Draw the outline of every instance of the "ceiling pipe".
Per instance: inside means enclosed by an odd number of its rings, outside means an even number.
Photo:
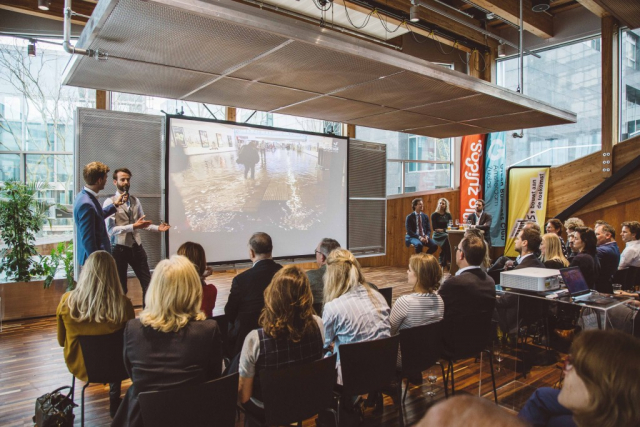
[[[62,44],[63,48],[67,53],[72,54],[82,55],[95,58],[99,60],[106,60],[108,56],[107,52],[102,52],[98,50],[76,48],[70,41],[71,37],[71,20],[72,16],[79,16],[90,19],[90,17],[85,15],[79,14],[72,11],[72,0],[65,0],[64,5],[63,42]]]
[[[519,29],[519,83],[517,91],[522,95],[524,91],[523,80],[523,0],[519,0],[519,24],[520,22]],[[514,138],[524,138],[523,129],[521,129],[520,133],[513,133],[512,136]]]
[[[510,42],[491,32],[467,22],[464,20],[441,9],[428,4],[423,3],[421,0],[415,0],[416,5],[418,5],[426,9],[439,14],[486,36],[496,40],[512,47],[519,50],[518,46]],[[539,55],[526,49],[523,50],[528,54],[540,58]],[[520,28],[522,28],[522,17],[521,22]]]

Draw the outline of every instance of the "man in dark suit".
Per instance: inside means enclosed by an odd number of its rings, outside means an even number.
[[[602,223],[596,226],[595,231],[597,242],[597,251],[596,255],[600,265],[600,271],[595,284],[597,291],[610,294],[613,293],[612,282],[613,274],[617,271],[620,260],[620,251],[615,238],[615,230],[610,224]]]
[[[480,266],[484,258],[486,249],[483,240],[476,236],[469,236],[462,239],[455,251],[456,262],[459,268],[455,275],[446,280],[440,288],[438,293],[443,299],[445,306],[443,321],[446,329],[451,329],[452,319],[460,316],[492,312],[496,301],[495,281],[483,271]],[[445,347],[452,347],[447,344],[445,338]]]
[[[427,253],[430,254],[435,253],[438,247],[431,239],[431,232],[429,218],[427,215],[422,212],[424,207],[422,199],[417,198],[412,201],[412,207],[414,211],[406,217],[405,224],[406,231],[405,242],[406,246],[414,245],[416,253],[421,253],[424,246],[427,247]]]
[[[111,253],[110,239],[105,224],[105,218],[115,213],[118,207],[126,201],[126,195],[120,195],[113,204],[103,209],[97,198],[99,191],[103,190],[107,182],[109,169],[106,165],[100,162],[91,162],[83,168],[83,178],[86,184],[81,192],[77,194],[74,204],[74,223],[76,234],[76,255],[78,259],[79,265],[83,265],[87,258],[94,252],[98,250],[104,250]]]
[[[314,308],[319,316],[321,315],[321,310],[323,303],[323,290],[324,288],[323,277],[326,270],[326,262],[329,255],[333,250],[340,248],[340,244],[336,240],[329,238],[324,238],[318,245],[315,251],[316,261],[319,268],[317,269],[307,271],[307,275],[309,279],[314,301]]]
[[[483,231],[485,240],[490,248],[491,246],[490,230],[492,221],[492,216],[484,211],[485,202],[481,199],[476,200],[475,212],[469,215],[467,219],[468,223]]]
[[[258,320],[261,312],[264,307],[264,292],[276,273],[282,266],[273,261],[272,256],[273,245],[271,238],[267,233],[257,232],[252,235],[249,241],[249,256],[254,266],[233,278],[229,297],[225,309],[225,314],[229,323],[229,349],[231,358],[240,353],[246,335],[252,330],[258,328]]]

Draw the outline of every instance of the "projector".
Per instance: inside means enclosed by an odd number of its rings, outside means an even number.
[[[500,285],[503,287],[538,292],[550,291],[560,288],[560,282],[558,277],[560,274],[559,270],[540,268],[532,268],[528,268],[506,271],[500,273]]]

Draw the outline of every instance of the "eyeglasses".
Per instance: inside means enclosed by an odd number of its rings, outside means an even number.
[[[455,249],[457,253],[457,251],[462,251],[457,245]]]
[[[316,255],[319,254],[324,255],[324,254],[316,249],[315,251],[314,251]]]
[[[565,357],[563,367],[563,371],[565,374],[573,369],[573,358],[571,354],[569,354]]]

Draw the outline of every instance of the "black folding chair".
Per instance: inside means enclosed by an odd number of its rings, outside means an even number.
[[[439,361],[441,357],[443,347],[442,336],[442,321],[425,325],[400,330],[400,349],[402,361],[402,367],[398,374],[398,393],[402,393],[402,380],[406,378],[407,382],[401,404],[405,403],[407,392],[409,388],[409,378],[419,374],[437,364],[441,367],[443,382],[445,377],[444,367]],[[445,386],[445,396],[448,397],[448,390]]]
[[[331,408],[334,397],[333,391],[336,381],[336,354],[314,362],[276,370],[261,370],[259,374],[264,410],[264,418],[250,412],[241,407],[238,408],[255,422],[264,426],[272,426],[289,425],[295,423],[302,427],[302,421],[310,418],[325,410],[333,412],[337,424],[337,416]]]
[[[235,373],[221,378],[198,384],[166,390],[141,392],[139,398],[143,421],[146,426],[163,427],[188,426],[193,427],[235,427],[236,411],[235,404],[237,400],[239,374]]]
[[[452,394],[455,395],[455,385],[453,365],[455,361],[468,358],[476,357],[481,353],[486,353],[489,359],[494,396],[496,404],[498,403],[495,379],[492,356],[492,352],[487,348],[493,339],[492,311],[485,311],[481,312],[452,318],[445,326],[444,337],[445,335],[445,346],[443,357],[448,363],[448,367],[444,382],[447,389],[450,376]]]
[[[380,391],[396,379],[396,364],[400,338],[399,334],[392,337],[375,340],[349,344],[343,344],[338,347],[343,383],[342,387],[338,387],[338,394],[343,397],[348,397]],[[397,394],[399,412],[402,423],[402,406],[400,402],[401,395]],[[340,411],[340,404],[338,404],[338,415]]]
[[[82,390],[81,409],[81,425],[84,426],[85,392],[86,388],[92,383],[117,383],[129,378],[124,365],[123,354],[123,338],[124,328],[114,333],[106,335],[86,335],[78,337],[82,351],[88,379]],[[75,389],[75,376],[74,378],[74,391]]]
[[[614,274],[612,278],[612,283],[621,284],[623,290],[634,290],[636,285],[640,285],[640,267],[631,267],[621,270],[617,270]]]
[[[378,291],[383,296],[387,303],[390,308],[392,304],[393,287],[389,287],[387,288],[379,288]]]

